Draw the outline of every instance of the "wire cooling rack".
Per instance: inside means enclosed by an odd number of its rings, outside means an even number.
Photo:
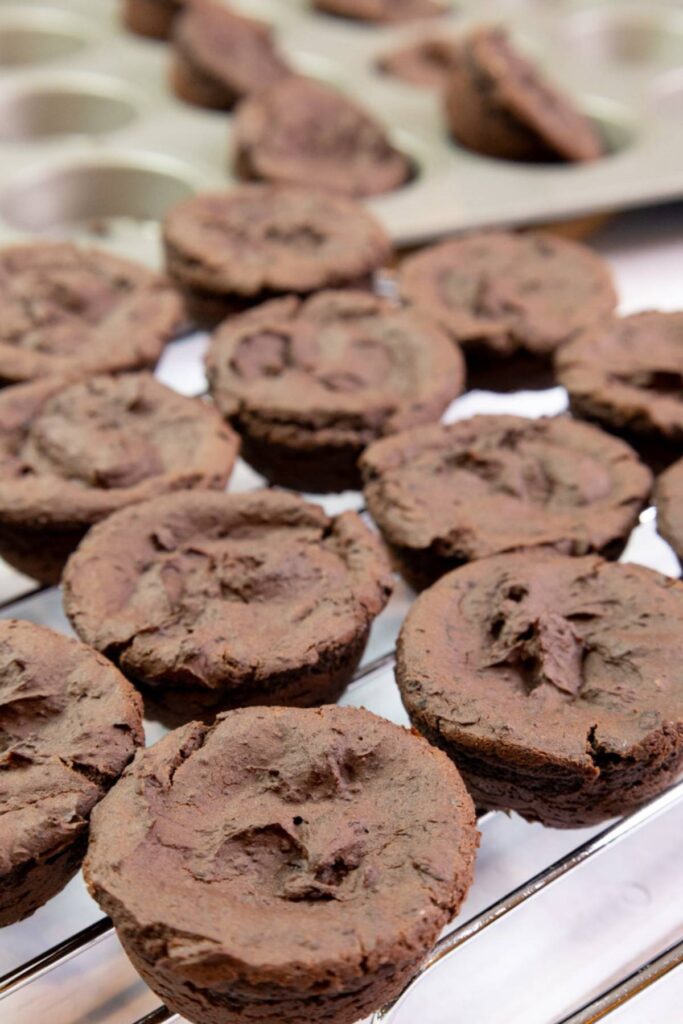
[[[683,961],[683,881],[679,852],[683,829],[683,780],[635,812],[599,828],[557,832],[498,813],[484,814],[479,822],[483,838],[475,883],[459,919],[442,938],[402,998],[375,1014],[371,1024],[536,1024],[587,1024],[607,1018],[617,1024],[678,1024],[683,1017],[683,972],[674,972]],[[4,1024],[29,1024],[45,1021],[73,1024],[168,1024],[181,1019],[160,1005],[126,964],[107,917],[92,920],[94,905],[89,905],[89,923],[70,934],[73,902],[82,883],[75,883],[28,921],[0,932],[0,1021]],[[612,259],[627,311],[649,305],[676,307],[683,245],[683,208],[646,216],[632,216],[609,232],[603,245]],[[396,721],[407,722],[393,680],[393,642],[412,596],[400,582],[389,606],[376,622],[365,659],[342,702],[365,706]],[[67,631],[58,589],[35,587],[23,577],[8,572],[0,577],[0,615],[23,617]],[[512,411],[533,415],[562,412],[567,399],[560,388],[502,396],[474,391],[455,402],[448,415],[452,419],[480,411]],[[161,380],[186,393],[202,393],[201,353],[206,339],[195,335],[172,344],[159,369]],[[656,534],[653,509],[647,509],[630,541],[624,557],[673,573],[678,571],[674,556]],[[322,499],[329,513],[362,505],[359,494],[346,494]],[[262,481],[242,463],[231,480],[231,489],[248,490]],[[488,1009],[476,1010],[470,992],[489,988]],[[147,724],[148,743],[160,736],[159,727]],[[67,935],[52,945],[53,934]]]

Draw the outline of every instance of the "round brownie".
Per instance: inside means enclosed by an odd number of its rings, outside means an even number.
[[[413,733],[361,709],[329,706],[318,709],[252,708],[229,712],[210,727],[194,723],[174,732],[143,753],[95,813],[85,872],[90,892],[112,918],[124,948],[142,977],[171,1010],[198,1024],[243,1024],[247,1022],[352,1024],[400,993],[461,903],[471,882],[478,839],[473,806],[459,775],[447,757]]]
[[[164,347],[181,323],[183,313],[181,300],[165,280],[145,268],[97,250],[80,248],[68,243],[39,242],[0,248],[0,383],[19,382],[54,374],[75,376],[154,367]]]
[[[444,91],[448,86],[454,71],[462,59],[461,53],[462,45],[461,40],[440,36],[419,39],[383,55],[377,61],[377,67],[384,73],[418,87]]]
[[[667,540],[683,565],[683,459],[680,459],[658,478],[656,485],[654,498],[657,509],[658,532]]]
[[[152,712],[167,721],[186,721],[244,704],[319,704],[337,699],[350,679],[364,649],[371,623],[392,593],[392,577],[379,541],[354,512],[330,519],[322,509],[286,492],[264,490],[240,494],[185,492],[159,498],[120,511],[91,530],[67,565],[64,578],[64,605],[78,635],[115,661],[132,681],[143,685]]]
[[[546,551],[500,555],[456,570],[421,595],[409,613],[399,638],[396,673],[402,697],[414,725],[455,760],[478,807],[515,810],[526,818],[555,827],[585,826],[628,811],[674,782],[683,764],[683,583],[640,566],[606,562],[596,556],[574,559]]]
[[[344,18],[380,24],[406,22],[435,16],[444,13],[446,9],[440,0],[312,0],[314,8],[324,13]]]
[[[367,504],[407,579],[419,589],[457,565],[507,551],[548,546],[567,554],[582,555],[593,551],[612,556],[619,554],[648,496],[652,481],[651,473],[625,443],[591,426],[566,418],[532,419],[494,414],[407,432],[369,446],[361,460]]]
[[[583,332],[557,354],[555,363],[557,376],[569,393],[572,409],[578,414],[598,421],[619,433],[650,438],[678,448],[683,440],[683,313],[646,312],[621,318],[611,318]]]
[[[401,309],[386,300],[362,291],[327,291],[302,302],[294,298],[276,300],[222,325],[213,337],[207,360],[208,383],[216,404],[243,437],[243,456],[272,482],[308,491],[336,491],[361,486],[357,460],[367,443],[410,426],[438,420],[445,408],[463,390],[464,370],[462,354],[439,327],[415,311]]]
[[[199,195],[172,208],[164,223],[164,242],[169,273],[186,295],[192,312],[200,319],[215,322],[253,302],[289,292],[307,294],[320,288],[365,284],[392,253],[391,242],[379,222],[359,204],[348,198],[295,186],[251,184],[220,193]]]
[[[311,78],[291,76],[247,99],[239,107],[233,127],[233,147],[237,172],[242,178],[308,186],[356,197],[372,196],[398,188],[411,178],[411,162],[392,145],[385,129],[371,114],[337,89]]]
[[[229,110],[243,97],[268,86],[289,74],[289,69],[283,58],[277,53],[270,28],[263,23],[236,13],[217,0],[193,0],[175,24],[173,36],[173,57],[171,69],[171,84],[176,95],[183,100],[207,108]]]
[[[79,642],[28,622],[0,620],[0,881],[0,927],[25,918],[62,889],[79,868],[85,849],[90,812],[133,757],[135,747],[144,742],[140,697],[115,667],[100,655]]]
[[[600,133],[592,121],[578,109],[573,100],[547,80],[540,70],[511,43],[505,31],[499,28],[482,28],[463,39],[461,60],[454,65],[446,98],[446,114],[453,136],[463,146],[486,156],[521,161],[591,161],[605,154],[605,145]]]
[[[186,5],[187,0],[123,0],[123,23],[129,31],[146,37],[163,40],[170,37],[174,21]]]
[[[541,233],[520,234],[492,231],[454,238],[425,249],[404,260],[400,269],[398,284],[401,296],[406,302],[427,309],[454,338],[474,354],[507,356],[521,350],[545,358],[581,329],[611,315],[618,301],[609,268],[598,255],[579,243]]]
[[[184,397],[163,386],[148,374],[131,374],[118,377],[99,376],[74,384],[54,378],[4,389],[0,394],[0,554],[20,570],[44,582],[58,582],[64,562],[90,526],[121,507],[169,491],[185,488],[224,488],[232,469],[239,445],[237,436],[225,425],[216,410],[201,400]]]

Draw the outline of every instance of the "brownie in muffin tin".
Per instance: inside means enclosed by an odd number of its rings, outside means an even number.
[[[117,377],[97,376],[76,384],[54,378],[4,389],[0,394],[0,554],[18,569],[46,583],[58,582],[65,560],[91,525],[121,507],[166,492],[186,488],[223,488],[231,472],[239,444],[238,438],[222,421],[216,410],[205,402],[176,394],[145,373]]]
[[[461,58],[453,68],[446,97],[446,113],[452,134],[459,143],[473,151],[487,156],[520,161],[592,161],[605,154],[605,143],[594,123],[578,107],[572,98],[551,83],[536,65],[517,49],[502,28],[482,28],[463,39]]]
[[[683,311],[670,313],[649,311],[621,318],[611,318],[583,332],[557,353],[555,364],[558,379],[567,389],[573,411],[633,440],[640,438],[653,441],[676,457],[683,443]]]
[[[185,295],[192,313],[200,320],[216,322],[250,304],[288,292],[306,295],[321,288],[346,287],[370,282],[375,271],[391,256],[392,244],[378,220],[352,199],[297,186],[250,184],[224,192],[199,195],[174,207],[166,216],[163,235],[169,274]]]
[[[136,34],[155,39],[164,40],[170,37],[174,22],[186,5],[188,0],[123,0],[123,23],[128,30]]]
[[[386,24],[406,22],[437,16],[445,12],[446,8],[439,0],[312,0],[313,7],[324,13],[343,18],[382,25]]]
[[[672,784],[683,765],[683,583],[641,566],[607,562],[595,556],[572,559],[547,550],[498,556],[455,570],[421,595],[409,613],[399,637],[396,674],[402,697],[414,726],[454,758],[478,807],[515,810],[528,819],[556,827],[585,826],[627,812]]]
[[[458,565],[507,551],[548,546],[567,554],[582,555],[593,551],[614,557],[620,552],[650,492],[652,475],[626,443],[591,426],[564,417],[533,419],[503,415],[490,415],[405,432],[370,445],[360,462],[368,508],[381,530],[406,578],[419,589]]]
[[[237,13],[215,0],[193,0],[175,24],[173,35],[173,53],[171,69],[171,83],[176,96],[188,102],[211,109],[229,110],[242,98],[271,85],[290,73],[287,63],[277,52],[270,28],[263,23]]]
[[[184,314],[180,297],[165,280],[144,267],[94,249],[84,249],[68,243],[39,242],[0,248],[0,383],[22,382],[54,374],[76,376],[154,367],[164,347],[180,325]]]
[[[654,497],[657,510],[657,519],[658,531],[669,543],[683,566],[683,458],[676,462],[658,478],[655,489]]]
[[[392,590],[391,573],[379,540],[354,512],[330,519],[321,508],[286,492],[264,490],[240,494],[186,492],[157,498],[118,512],[91,530],[67,565],[63,581],[65,608],[78,635],[115,661],[132,681],[143,686],[151,715],[176,723],[245,704],[320,704],[337,699],[350,679],[364,649],[372,621],[383,608]]]
[[[90,892],[114,921],[120,940],[138,972],[171,1010],[198,1024],[243,1024],[247,1022],[352,1024],[400,993],[459,906],[471,882],[478,837],[472,803],[453,764],[419,736],[361,709],[329,706],[318,709],[252,708],[229,712],[209,727],[195,723],[175,731],[139,756],[119,784],[95,812],[85,872]]]
[[[406,303],[426,309],[473,356],[490,360],[491,355],[507,357],[521,351],[546,359],[561,345],[572,338],[580,329],[598,322],[613,313],[617,299],[609,267],[597,254],[581,244],[542,233],[513,233],[490,231],[454,238],[422,250],[402,261],[398,279],[399,293]]]
[[[308,491],[335,491],[361,486],[357,460],[365,446],[375,439],[410,426],[438,420],[445,408],[464,388],[464,368],[461,353],[438,326],[416,311],[404,310],[375,295],[350,291],[324,291],[302,302],[293,297],[268,303],[222,325],[213,336],[207,359],[208,383],[217,406],[243,436],[243,456],[272,482]]]
[[[119,671],[104,658],[81,643],[34,624],[15,620],[0,620],[0,900],[0,926],[9,925],[28,916],[59,892],[77,871],[85,851],[90,812],[133,757],[135,747],[144,742],[140,697]]]
[[[393,146],[384,127],[368,111],[333,87],[311,78],[291,76],[245,100],[238,109],[233,127],[232,142],[236,169],[240,177],[251,180],[308,186],[354,197],[372,196],[399,188],[411,178],[411,164],[408,158]]]
[[[428,36],[393,50],[383,55],[377,60],[376,65],[382,72],[417,87],[443,91],[448,87],[454,71],[462,59],[462,44],[459,39],[443,36]]]

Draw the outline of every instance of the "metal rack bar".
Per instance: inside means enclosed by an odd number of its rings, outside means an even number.
[[[0,977],[0,1000],[16,992],[28,983],[36,980],[55,968],[63,965],[75,956],[87,950],[100,942],[113,933],[113,926],[109,918],[105,917],[73,935],[15,969]]]

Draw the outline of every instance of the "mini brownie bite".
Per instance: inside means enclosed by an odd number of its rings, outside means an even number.
[[[124,25],[131,32],[147,37],[162,40],[169,38],[175,20],[186,5],[187,0],[123,0],[123,10],[122,17]]]
[[[542,233],[521,234],[491,231],[451,239],[420,251],[404,260],[400,268],[398,285],[401,296],[407,303],[424,308],[475,356],[508,355],[521,351],[546,358],[581,329],[610,315],[616,306],[617,298],[609,268],[599,256],[581,244]]]
[[[121,507],[169,491],[187,488],[224,488],[232,469],[239,445],[237,436],[224,424],[216,410],[201,400],[184,397],[163,386],[148,374],[131,374],[118,377],[98,376],[77,384],[53,378],[0,391],[0,555],[20,570],[46,583],[58,582],[64,562],[90,526]]]
[[[400,993],[460,905],[471,882],[478,839],[472,802],[455,768],[444,755],[415,734],[361,709],[329,706],[318,709],[252,708],[229,712],[209,727],[194,723],[172,733],[140,755],[118,785],[95,812],[85,874],[90,892],[114,922],[119,938],[137,970],[170,1010],[197,1024],[241,1024],[245,1022],[353,1024]]]
[[[258,93],[240,105],[233,127],[233,148],[237,172],[242,178],[308,186],[356,197],[370,196],[395,189],[406,183],[412,174],[410,160],[392,145],[385,129],[373,116],[351,99],[329,85],[304,76],[293,76]]]
[[[270,28],[263,23],[236,13],[217,0],[193,0],[176,23],[173,35],[173,55],[171,71],[171,83],[176,95],[185,101],[208,108],[229,110],[243,97],[268,86],[289,74],[289,69],[283,58],[277,53]]]
[[[396,673],[403,700],[414,726],[455,760],[478,807],[515,810],[527,819],[555,827],[585,826],[627,812],[672,784],[683,765],[683,583],[640,566],[607,562],[594,555],[575,560],[546,550],[497,556],[453,571],[420,596],[409,613],[399,638]]]
[[[394,553],[402,572],[415,587],[421,588],[455,566],[506,551],[549,546],[569,555],[583,555],[593,551],[612,556],[619,554],[649,494],[653,477],[629,446],[591,426],[564,417],[535,419],[493,414],[408,432],[375,443],[365,451],[360,463],[368,508]]]
[[[657,525],[658,531],[671,546],[683,565],[683,459],[680,459],[658,478],[654,495],[657,512]]]
[[[463,391],[464,369],[461,353],[438,326],[415,311],[398,308],[389,301],[362,291],[324,291],[303,302],[293,298],[276,300],[223,324],[213,336],[207,359],[209,385],[216,404],[243,437],[243,456],[272,482],[307,491],[336,491],[361,486],[357,460],[364,448],[375,439],[408,427],[437,420],[449,403]]]
[[[180,325],[183,315],[181,299],[167,281],[143,267],[97,250],[80,248],[68,243],[37,242],[0,248],[0,383],[20,382],[55,374],[77,376],[154,367],[164,347]]]
[[[132,681],[143,685],[153,713],[167,721],[186,721],[244,704],[319,704],[336,699],[349,681],[365,647],[371,622],[384,606],[392,590],[392,577],[379,541],[354,512],[330,519],[321,508],[285,492],[263,490],[240,494],[186,492],[158,498],[116,513],[91,531],[67,564],[64,580],[64,606],[78,634],[117,663]]]
[[[450,83],[452,74],[461,60],[462,43],[459,39],[435,36],[417,40],[383,55],[377,61],[377,67],[383,72],[417,87],[444,91]]]
[[[572,408],[577,414],[596,420],[608,427],[629,437],[651,439],[680,452],[683,435],[683,313],[644,312],[621,318],[611,318],[583,332],[557,354],[555,364],[558,380],[568,391]]]
[[[164,243],[169,274],[186,295],[191,310],[198,319],[215,322],[249,304],[285,293],[307,294],[321,288],[351,286],[369,282],[377,269],[392,255],[391,241],[378,220],[352,199],[302,187],[252,184],[221,193],[202,194],[178,205],[167,214],[164,225]]]
[[[446,115],[453,135],[460,144],[482,155],[512,160],[538,162],[595,160],[605,153],[605,144],[600,133],[591,120],[580,111],[572,99],[546,79],[542,72],[512,44],[505,31],[499,28],[482,28],[463,39],[461,60],[454,66],[446,96]]]
[[[133,757],[135,747],[144,742],[141,699],[120,672],[99,654],[79,642],[28,622],[0,619],[0,871],[0,926],[6,926],[27,917],[63,888],[79,868],[85,850],[90,812]]]
[[[349,19],[380,24],[411,21],[436,16],[445,12],[446,8],[439,0],[312,0],[313,7],[324,13]]]

